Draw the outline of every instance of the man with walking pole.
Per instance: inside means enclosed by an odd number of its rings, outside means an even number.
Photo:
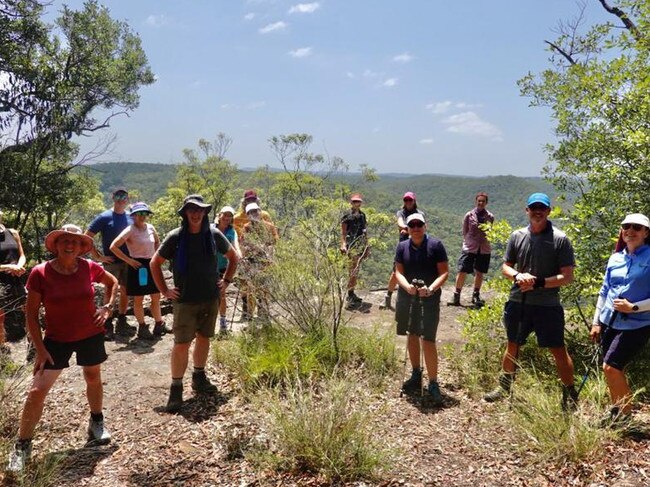
[[[436,337],[439,320],[441,289],[449,275],[447,253],[441,241],[426,234],[426,226],[424,216],[419,213],[413,213],[406,219],[410,238],[398,244],[395,259],[395,272],[399,287],[396,309],[397,335],[406,335],[408,331],[407,347],[412,369],[411,377],[403,383],[402,388],[405,392],[422,391],[422,366],[420,353],[422,348],[429,382],[427,392],[432,405],[440,406],[443,401],[437,378],[438,368],[438,357],[436,345]]]
[[[509,299],[504,308],[503,320],[507,335],[507,346],[504,354],[498,387],[484,396],[486,402],[495,402],[508,396],[514,380],[519,350],[530,333],[535,332],[539,346],[549,349],[554,358],[560,379],[563,385],[561,406],[564,411],[576,408],[578,395],[574,385],[574,366],[564,344],[564,311],[559,300],[559,288],[572,282],[575,263],[572,245],[565,234],[553,226],[548,219],[551,209],[550,199],[545,193],[535,193],[528,197],[526,211],[530,225],[513,232],[508,240],[502,271],[504,276],[513,281]]]

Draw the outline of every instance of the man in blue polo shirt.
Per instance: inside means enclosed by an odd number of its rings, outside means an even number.
[[[395,272],[399,287],[396,307],[397,335],[404,335],[408,333],[407,346],[412,367],[411,377],[402,384],[403,391],[417,391],[422,389],[422,370],[420,360],[420,340],[422,345],[429,383],[427,390],[434,405],[441,405],[443,401],[437,380],[438,366],[438,357],[436,345],[436,337],[439,320],[441,289],[449,274],[447,253],[441,241],[427,235],[424,215],[420,213],[412,213],[406,220],[409,238],[398,244],[395,259]],[[414,280],[420,280],[424,283],[420,286],[414,285]]]
[[[530,225],[513,232],[508,241],[502,269],[503,275],[513,282],[508,301],[505,305],[503,319],[507,335],[507,345],[502,362],[502,371],[497,388],[483,397],[489,403],[508,397],[514,378],[519,349],[533,331],[536,335],[539,347],[548,348],[554,358],[558,372],[563,385],[561,406],[565,410],[574,409],[577,403],[577,392],[574,387],[574,366],[564,344],[564,311],[560,303],[559,288],[572,282],[575,263],[573,248],[567,236],[548,221],[551,205],[549,197],[543,193],[534,193],[528,198],[526,211]]]
[[[92,257],[97,261],[102,263],[104,268],[118,279],[119,291],[118,318],[115,333],[122,335],[134,335],[136,331],[135,327],[129,326],[126,319],[126,313],[128,305],[128,297],[126,289],[126,278],[128,266],[125,262],[115,257],[110,250],[111,243],[125,228],[134,222],[127,210],[129,203],[129,196],[127,190],[122,187],[117,187],[112,194],[113,208],[103,212],[94,219],[85,233],[93,239],[96,234],[101,233],[103,255],[94,246],[91,250]],[[106,330],[105,335],[105,340],[112,340],[114,335],[112,319],[108,319],[105,325]],[[128,256],[128,250],[124,244],[120,249]]]

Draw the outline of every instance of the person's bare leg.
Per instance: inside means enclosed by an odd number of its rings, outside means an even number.
[[[574,384],[574,368],[572,360],[564,346],[549,349],[555,360],[558,374],[562,382],[566,387]]]
[[[150,311],[153,318],[157,322],[162,321],[161,309],[160,304],[160,293],[155,293],[150,295],[151,302],[150,305]]]
[[[123,315],[127,313],[126,312],[128,308],[128,297],[126,287],[127,286],[121,285],[119,287],[119,299],[118,310],[119,314]]]
[[[171,357],[171,368],[172,378],[182,379],[187,369],[190,343],[175,343],[172,350]]]
[[[421,366],[420,359],[420,338],[418,335],[410,334],[408,336],[407,343],[409,358],[413,369],[419,368]]]
[[[603,369],[610,394],[612,404],[617,407],[625,414],[630,414],[632,409],[632,394],[626,379],[624,372],[607,364],[603,364]]]
[[[91,413],[98,414],[102,412],[103,406],[103,386],[101,376],[101,365],[96,365],[94,366],[83,366],[83,373],[86,383],[86,394]]]
[[[199,368],[204,368],[207,362],[210,346],[210,339],[201,335],[200,333],[197,333],[193,352],[193,366]]]
[[[438,364],[438,360],[437,347],[435,342],[422,339],[422,342],[427,373],[429,380],[432,381],[432,380],[437,382]]]
[[[24,440],[32,438],[36,427],[42,415],[45,399],[52,386],[60,375],[63,370],[45,370],[41,373],[37,373],[33,378],[32,384],[22,411],[19,429],[19,439]]]
[[[138,324],[145,324],[145,315],[144,311],[143,302],[144,296],[133,296],[133,311],[136,318]]]

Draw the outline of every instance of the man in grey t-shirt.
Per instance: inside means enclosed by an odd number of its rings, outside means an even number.
[[[215,393],[218,389],[208,379],[205,373],[210,344],[210,338],[214,336],[220,295],[225,299],[225,292],[234,275],[239,258],[233,247],[219,230],[209,226],[208,215],[212,206],[206,203],[200,195],[188,195],[178,213],[182,218],[182,225],[169,233],[153,257],[150,266],[152,277],[162,295],[174,301],[174,321],[173,326],[174,344],[171,356],[172,383],[166,410],[172,414],[181,410],[183,386],[182,382],[188,363],[189,347],[194,340],[192,388],[196,393]],[[164,280],[161,265],[168,260],[173,262],[173,272],[174,288],[169,288]],[[217,253],[224,255],[228,263],[223,279],[219,281],[217,265]]]
[[[503,359],[499,387],[484,396],[485,401],[493,402],[508,396],[514,378],[519,349],[533,331],[540,347],[549,348],[555,360],[558,373],[563,384],[562,405],[564,410],[575,408],[577,400],[577,393],[574,387],[574,366],[564,344],[564,312],[559,299],[559,288],[572,282],[575,260],[572,246],[566,235],[552,225],[548,218],[551,208],[549,197],[543,193],[534,193],[528,198],[526,210],[530,225],[513,232],[508,241],[502,271],[505,277],[513,281],[509,299],[505,306],[503,319],[507,334],[507,346]]]

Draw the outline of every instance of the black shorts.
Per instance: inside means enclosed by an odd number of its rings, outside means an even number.
[[[633,357],[643,349],[650,338],[650,326],[632,330],[618,330],[607,326],[603,326],[601,344],[603,352],[603,362],[618,370],[623,370]]]
[[[421,303],[419,298],[410,295],[400,288],[397,299],[396,305],[395,318],[397,322],[397,335],[403,335],[410,334],[420,336],[425,340],[435,342],[438,328],[440,312],[440,303],[441,291],[439,290],[431,296],[427,298],[422,298]]]
[[[491,254],[472,253],[466,252],[462,252],[458,262],[458,272],[471,274],[475,271],[482,273],[487,273],[489,269]]]
[[[54,341],[46,337],[43,341],[46,349],[53,359],[54,364],[46,363],[44,369],[59,370],[69,367],[69,361],[73,353],[76,353],[76,363],[80,366],[92,366],[101,364],[108,358],[105,350],[104,333],[102,332],[82,340],[71,342],[62,342]]]
[[[534,331],[536,335],[539,347],[548,348],[558,348],[564,346],[564,332],[565,322],[563,307],[557,306],[523,305],[523,314],[521,302],[508,301],[505,305],[503,319],[507,334],[508,341],[523,345],[530,334]]]
[[[6,315],[13,311],[19,310],[26,303],[26,292],[25,287],[19,277],[2,272],[0,272],[0,309],[5,311]]]
[[[128,265],[126,286],[127,288],[127,296],[142,296],[159,293],[159,292],[153,280],[150,269],[150,263],[151,259],[135,258],[133,259],[142,264],[142,268],[147,268],[147,283],[144,285],[140,285],[139,280],[139,274],[140,270],[132,267]]]

